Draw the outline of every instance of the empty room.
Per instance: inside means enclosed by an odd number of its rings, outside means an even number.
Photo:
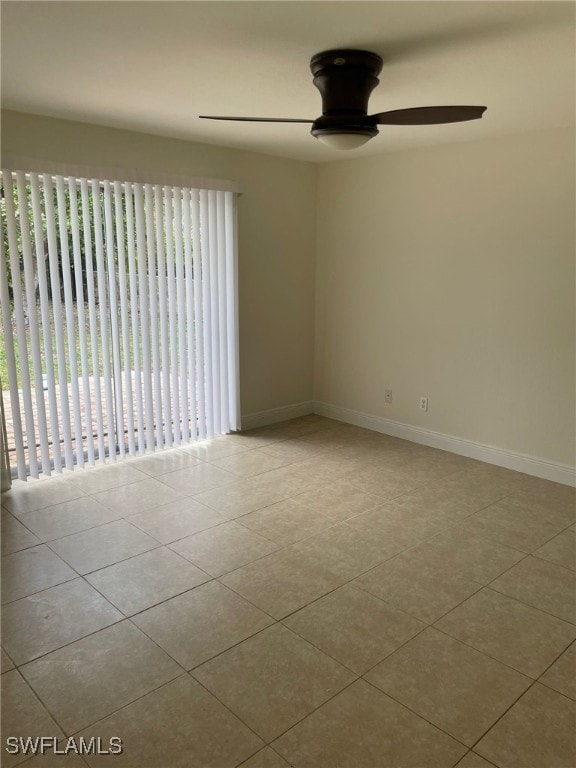
[[[571,768],[576,764],[576,10],[574,2],[443,0],[212,0],[2,0],[0,226],[2,561],[1,765],[34,768]]]

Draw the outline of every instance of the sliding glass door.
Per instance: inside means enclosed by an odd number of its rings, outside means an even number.
[[[5,171],[2,175],[0,218],[1,227],[0,296],[4,342],[0,358],[0,377],[4,393],[10,462],[21,479],[143,453],[238,429],[236,193],[204,189]]]

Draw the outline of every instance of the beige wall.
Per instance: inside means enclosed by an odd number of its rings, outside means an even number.
[[[572,131],[561,129],[320,165],[318,195],[315,394],[317,400],[556,462],[574,465],[575,407],[574,139]],[[429,396],[429,412],[418,411],[418,397]],[[384,389],[393,389],[393,405],[384,405]]]
[[[312,395],[315,205],[315,168],[312,164],[115,129],[5,111],[2,115],[2,152],[7,154],[71,163],[145,169],[162,172],[232,179],[241,183],[244,192],[239,201],[239,274],[241,403],[244,414],[310,400]]]
[[[245,188],[239,204],[241,396],[244,415],[312,399],[556,462],[574,465],[575,406],[574,149],[571,130],[528,133],[502,139],[410,151],[319,165],[61,120],[8,112],[3,114],[3,152],[71,163],[120,166],[237,180]],[[429,396],[429,413],[417,410],[419,396]],[[392,388],[394,404],[384,405],[384,390]]]

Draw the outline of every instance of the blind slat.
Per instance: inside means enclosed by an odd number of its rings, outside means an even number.
[[[120,338],[118,322],[118,313],[116,279],[116,268],[114,228],[111,187],[109,182],[104,182],[104,221],[106,262],[108,282],[109,309],[110,319],[112,350],[112,366],[114,389],[115,421],[114,439],[117,453],[121,456],[125,455],[124,428],[124,410],[121,363],[120,358]]]
[[[83,238],[85,257],[85,271],[87,291],[89,321],[90,331],[90,342],[92,361],[92,377],[94,396],[94,412],[93,417],[96,423],[96,435],[98,450],[98,457],[101,462],[105,461],[105,445],[103,411],[101,388],[99,339],[96,306],[93,260],[93,246],[92,229],[90,213],[90,192],[87,179],[83,179],[80,184],[81,194],[81,205],[83,224]]]
[[[198,414],[198,434],[201,439],[206,438],[206,423],[205,375],[204,352],[203,301],[203,280],[201,258],[200,213],[199,193],[195,189],[191,193],[191,226],[193,269],[194,280],[193,289],[194,319],[194,348],[196,360],[196,390]]]
[[[197,374],[195,348],[193,267],[192,256],[191,221],[191,199],[190,190],[183,189],[182,225],[184,234],[184,279],[186,287],[185,295],[186,305],[186,317],[185,321],[187,332],[186,348],[187,354],[187,366],[189,409],[189,427],[191,440],[196,440],[198,433],[197,420],[196,387]]]
[[[209,221],[208,238],[208,259],[210,266],[209,288],[210,294],[210,309],[211,331],[209,339],[211,347],[213,423],[214,434],[220,434],[222,430],[221,425],[220,396],[221,385],[220,380],[220,358],[219,354],[220,340],[219,311],[218,268],[218,235],[217,210],[217,194],[213,191],[208,191],[208,217]]]
[[[138,341],[141,345],[142,353],[142,376],[144,396],[145,448],[152,451],[155,442],[154,431],[154,420],[152,400],[151,366],[150,353],[148,302],[147,260],[145,230],[145,218],[143,192],[142,184],[134,184],[134,193],[136,227],[136,239],[138,274],[139,309],[140,317],[140,331],[141,335]]]
[[[62,458],[60,446],[60,418],[55,384],[56,380],[53,351],[53,339],[51,324],[46,265],[47,254],[43,235],[42,212],[42,191],[40,187],[39,177],[35,174],[31,174],[30,179],[36,266],[38,274],[38,283],[40,303],[43,348],[46,373],[46,380],[50,417],[50,425],[52,448],[52,459],[55,471],[60,472],[62,468]]]
[[[238,430],[240,425],[239,378],[238,325],[239,327],[237,293],[238,289],[237,268],[237,240],[235,196],[231,193],[226,193],[225,199],[226,237],[226,276],[227,318],[228,330],[227,334],[228,354],[228,386],[230,426],[231,431]]]
[[[219,397],[221,420],[221,431],[227,433],[230,428],[228,403],[229,399],[228,390],[229,383],[228,374],[228,343],[227,339],[228,331],[226,320],[227,304],[226,261],[225,257],[226,247],[225,195],[223,192],[216,192],[217,204],[216,214],[218,231],[218,244],[216,257],[218,262],[219,287],[218,295],[219,342],[218,346],[220,366],[220,388]]]
[[[70,416],[65,344],[62,318],[60,268],[56,234],[56,220],[53,195],[53,186],[51,177],[45,174],[43,178],[43,186],[46,217],[51,297],[54,325],[59,394],[59,409],[62,425],[62,435],[66,468],[73,470],[74,462],[71,434],[71,421]]]
[[[174,267],[175,256],[174,251],[173,214],[173,206],[172,189],[164,186],[165,218],[166,257],[166,274],[168,297],[169,343],[169,352],[172,394],[171,401],[171,416],[173,439],[174,445],[179,445],[181,441],[180,428],[180,403],[178,373],[177,313]]]
[[[129,308],[127,287],[126,264],[126,253],[124,235],[124,217],[123,194],[120,182],[114,182],[114,202],[116,241],[118,250],[118,276],[121,317],[122,359],[124,371],[125,415],[127,426],[128,454],[135,455],[134,416],[134,406],[132,386],[130,343]]]
[[[182,190],[174,187],[173,195],[174,229],[176,301],[177,311],[178,364],[179,402],[179,421],[182,440],[188,443],[189,437],[189,418],[187,376],[186,331],[186,306],[184,276],[182,218]]]
[[[209,216],[208,195],[205,190],[200,190],[200,230],[199,245],[202,277],[203,343],[204,366],[206,431],[206,437],[214,436],[213,381],[212,354],[212,320],[210,280],[211,276],[209,250]]]
[[[36,452],[36,440],[28,364],[28,347],[26,335],[23,301],[23,293],[21,287],[21,274],[18,247],[18,229],[12,193],[5,196],[6,205],[7,227],[11,274],[13,287],[14,309],[16,324],[16,333],[22,380],[22,398],[28,442],[28,458],[30,466],[30,472],[33,477],[38,477],[38,468]],[[22,207],[19,199],[18,208]]]
[[[145,453],[144,417],[142,395],[141,366],[139,320],[138,313],[138,279],[136,259],[136,247],[134,223],[133,195],[131,185],[125,185],[127,242],[129,273],[130,303],[131,324],[132,326],[133,370],[134,389],[136,402],[136,415],[139,452]]]
[[[114,418],[115,406],[112,385],[112,370],[110,356],[109,321],[109,314],[103,236],[103,228],[100,191],[96,182],[92,180],[92,190],[94,225],[94,240],[95,244],[97,284],[100,327],[100,337],[102,344],[103,378],[105,394],[105,430],[107,432],[108,458],[114,462],[116,457],[115,444],[115,427]]]
[[[76,350],[76,335],[74,312],[74,299],[72,293],[72,285],[68,241],[67,207],[65,189],[65,183],[63,177],[57,177],[56,182],[58,217],[58,229],[60,238],[60,256],[64,294],[64,306],[66,322],[66,333],[68,345],[67,371],[66,382],[70,384],[72,403],[72,409],[71,420],[74,433],[76,450],[76,466],[84,467],[84,462],[80,400],[78,381],[79,377]]]
[[[162,416],[164,427],[164,441],[167,446],[172,446],[171,409],[170,403],[171,399],[168,324],[167,293],[166,268],[164,230],[164,196],[161,188],[157,186],[154,190],[155,200],[155,218],[156,244],[158,271],[159,307],[160,321],[161,368],[162,372]]]
[[[77,313],[78,313],[78,331],[80,350],[82,385],[83,419],[80,417],[80,424],[85,427],[86,439],[86,449],[88,462],[93,465],[95,461],[94,450],[94,440],[89,438],[93,433],[92,408],[86,331],[85,301],[83,279],[84,272],[82,262],[78,211],[77,186],[72,179],[68,179],[68,191],[70,203],[70,223],[71,227],[75,284]]]
[[[22,252],[25,278],[26,298],[32,359],[36,409],[36,426],[39,437],[42,472],[47,475],[51,475],[51,469],[48,428],[45,404],[42,373],[42,356],[37,314],[36,285],[30,227],[21,225],[20,229],[22,244]],[[24,172],[18,172],[16,176],[21,220],[27,223],[32,213],[29,206]],[[22,208],[27,215],[23,215]]]
[[[163,444],[163,434],[162,423],[158,424],[158,419],[161,420],[162,408],[162,400],[158,318],[158,297],[156,251],[154,207],[154,195],[151,185],[146,185],[144,189],[145,195],[146,229],[147,256],[148,262],[148,287],[149,307],[152,377],[154,417],[154,423],[156,439],[156,447],[161,448]]]

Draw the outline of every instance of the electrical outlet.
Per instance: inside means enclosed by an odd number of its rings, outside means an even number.
[[[428,409],[428,398],[426,397],[421,397],[419,400],[419,409],[423,411],[427,411]]]
[[[386,391],[385,389],[385,403],[391,404],[392,402],[392,391],[391,389],[387,389]]]

